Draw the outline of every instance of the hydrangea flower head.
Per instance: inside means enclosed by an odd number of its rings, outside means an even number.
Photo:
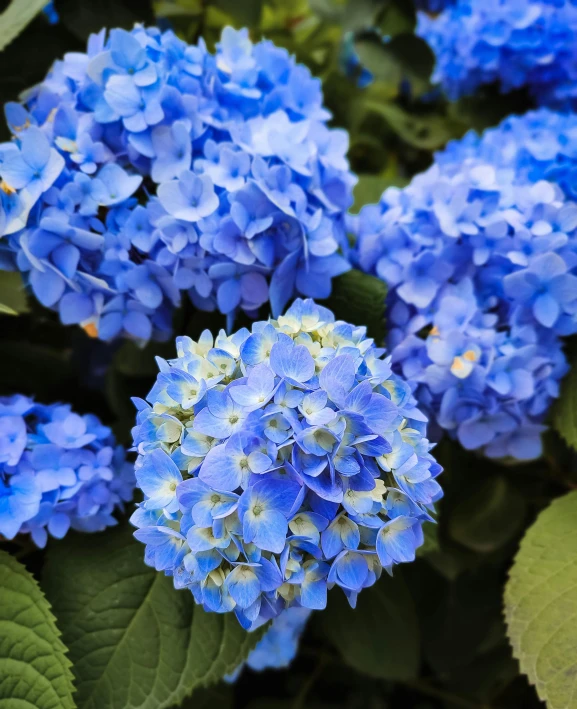
[[[489,457],[528,459],[541,455],[540,437],[548,407],[559,392],[559,382],[568,368],[562,349],[562,336],[577,332],[577,204],[566,201],[560,187],[542,180],[532,184],[524,179],[516,180],[516,170],[494,166],[478,157],[453,162],[447,157],[417,177],[405,190],[387,189],[378,204],[364,207],[354,225],[358,236],[357,255],[360,267],[381,277],[390,286],[388,301],[394,369],[415,383],[415,397],[441,428],[450,432],[466,449],[482,449]]]
[[[506,118],[497,127],[487,129],[480,135],[470,130],[462,139],[450,141],[446,147],[436,155],[436,162],[442,165],[455,165],[469,158],[480,158],[494,166],[514,170],[515,180],[525,180],[534,183],[544,179],[560,186],[567,198],[577,200],[577,116],[572,113],[560,113],[544,107],[520,116],[513,115]]]
[[[570,105],[576,96],[577,60],[577,6],[573,0],[459,0],[435,17],[422,12],[418,13],[417,33],[428,42],[435,54],[437,62],[432,81],[442,85],[449,98],[454,99],[473,93],[479,86],[497,82],[504,93],[526,86],[540,105]]]
[[[421,526],[442,491],[435,479],[442,469],[433,459],[424,432],[426,419],[416,407],[408,384],[391,372],[390,362],[366,335],[366,329],[335,320],[331,312],[309,300],[296,300],[285,315],[227,336],[222,331],[214,340],[207,330],[197,343],[186,337],[177,338],[177,359],[160,362],[160,373],[146,401],[136,400],[139,411],[133,434],[137,452],[136,477],[146,499],[132,517],[138,539],[146,544],[145,561],[174,578],[176,588],[190,588],[197,602],[214,612],[234,611],[244,627],[253,628],[290,607],[325,608],[327,587],[340,586],[353,606],[358,593],[397,563],[411,561],[423,540]]]
[[[55,63],[44,82],[27,93],[24,104],[7,104],[6,116],[15,139],[0,146],[0,234],[8,235],[17,264],[40,303],[58,311],[63,324],[80,323],[91,334],[107,341],[123,335],[141,341],[167,338],[171,329],[171,315],[186,290],[197,307],[207,310],[218,309],[232,319],[239,308],[252,315],[267,301],[278,315],[294,292],[322,299],[330,294],[332,277],[348,270],[343,216],[351,203],[355,179],[347,167],[347,132],[326,127],[330,115],[323,107],[320,82],[284,50],[265,40],[253,46],[246,30],[225,29],[215,55],[210,54],[202,41],[191,47],[169,32],[137,27],[131,32],[118,29],[90,37],[86,53],[71,53]]]
[[[121,446],[116,446],[110,430],[94,415],[77,415],[68,405],[54,404],[46,406],[36,403],[24,395],[0,398],[0,535],[10,540],[20,533],[30,534],[36,545],[44,548],[48,534],[61,539],[70,528],[85,532],[95,532],[117,523],[112,513],[132,499],[134,484],[133,467],[125,461],[125,453]]]

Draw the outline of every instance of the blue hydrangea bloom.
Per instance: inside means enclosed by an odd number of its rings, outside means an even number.
[[[268,629],[262,638],[251,652],[245,662],[240,665],[234,672],[224,678],[228,682],[235,682],[246,664],[253,671],[262,671],[268,669],[279,669],[288,667],[296,656],[301,636],[312,611],[306,608],[295,606],[287,609],[273,619]]]
[[[243,626],[251,629],[291,607],[322,609],[326,604],[327,589],[338,584],[354,606],[358,593],[396,563],[412,561],[422,540],[422,522],[431,518],[428,511],[442,493],[435,479],[442,470],[429,453],[431,447],[424,435],[426,419],[416,407],[409,384],[391,372],[391,363],[366,335],[366,329],[335,320],[331,312],[309,300],[296,300],[285,315],[227,336],[222,330],[215,340],[207,330],[197,343],[186,337],[177,338],[177,359],[159,361],[160,373],[146,401],[135,400],[139,412],[133,434],[137,452],[136,477],[145,499],[132,517],[136,537],[146,545],[145,561],[174,579],[175,588],[189,588],[198,604],[215,613],[234,611]]]
[[[446,147],[434,157],[440,165],[455,165],[469,158],[480,158],[495,166],[514,170],[517,180],[525,179],[533,183],[544,179],[559,185],[567,197],[573,200],[577,199],[577,116],[572,113],[560,113],[543,107],[520,116],[513,115],[506,118],[495,128],[489,128],[480,135],[470,130],[462,139],[450,141]]]
[[[49,534],[56,538],[62,538],[70,528],[84,532],[95,532],[117,523],[112,513],[132,499],[134,487],[133,466],[126,462],[124,448],[115,445],[115,440],[110,430],[94,415],[81,416],[73,412],[69,406],[60,404],[42,405],[25,396],[16,395],[11,397],[0,397],[0,536],[11,539],[17,534],[30,534],[35,544],[44,548]]]
[[[55,7],[53,0],[50,0],[44,7],[42,12],[50,24],[53,25],[58,24],[60,20],[59,14]]]
[[[417,34],[428,42],[436,56],[436,66],[432,80],[442,85],[449,98],[454,99],[473,93],[480,85],[498,83],[503,93],[526,86],[539,105],[570,105],[577,95],[577,5],[574,0],[459,0],[435,17],[422,12],[418,13]]]
[[[495,166],[481,158],[449,158],[462,152],[453,144],[451,151],[403,190],[387,189],[378,205],[365,206],[352,225],[358,236],[357,256],[360,267],[381,277],[389,286],[388,305],[391,327],[389,340],[395,369],[415,384],[416,399],[442,429],[449,431],[466,449],[482,449],[489,457],[535,458],[541,454],[540,436],[549,406],[559,392],[559,381],[568,369],[562,349],[562,338],[577,331],[577,204],[566,200],[560,187],[544,180],[532,183],[517,174],[516,168]]]
[[[0,227],[16,254],[16,263],[41,304],[58,310],[63,324],[81,324],[92,335],[107,341],[123,336],[143,341],[168,338],[172,313],[185,290],[198,308],[225,312],[231,321],[240,308],[251,316],[269,300],[273,313],[279,315],[294,292],[319,299],[329,296],[332,278],[348,270],[344,216],[352,201],[353,178],[347,163],[348,133],[328,128],[320,81],[284,50],[265,40],[253,46],[246,30],[225,29],[215,55],[210,54],[202,41],[190,47],[171,32],[137,27],[131,32],[118,29],[91,36],[86,53],[71,53],[55,63],[44,82],[27,93],[24,105],[9,103],[5,112],[15,140],[0,146]]]

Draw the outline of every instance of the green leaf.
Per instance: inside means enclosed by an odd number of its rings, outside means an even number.
[[[434,150],[444,146],[449,139],[459,137],[467,127],[456,120],[445,117],[438,114],[424,115],[416,115],[409,113],[393,103],[370,101],[366,101],[366,108],[382,116],[396,133],[406,142],[415,147],[426,150]]]
[[[481,553],[488,553],[497,549],[512,539],[522,527],[525,519],[526,509],[525,500],[504,476],[491,476],[461,492],[462,496],[453,509],[448,524],[448,530],[451,537],[468,548]]]
[[[0,706],[10,709],[73,709],[75,705],[72,696],[74,690],[66,648],[60,638],[60,634],[48,603],[36,581],[26,568],[4,551],[0,550]]]
[[[15,315],[28,312],[29,310],[25,291],[20,272],[1,271],[0,274],[0,313]]]
[[[358,55],[361,65],[368,69],[378,81],[384,81],[387,85],[394,86],[397,90],[399,84],[402,79],[402,68],[398,59],[390,50],[387,43],[376,33],[372,32],[367,32],[355,39],[355,49]]]
[[[355,31],[372,28],[377,20],[377,16],[382,13],[389,0],[348,0],[344,10],[342,22],[344,31]]]
[[[555,404],[553,412],[553,424],[558,433],[562,436],[568,445],[577,450],[577,348],[575,338],[573,338],[568,349],[568,359],[571,366],[569,372],[562,381],[560,396]]]
[[[434,53],[425,41],[411,32],[406,32],[395,36],[388,42],[386,46],[391,55],[396,58],[402,68],[403,74],[411,82],[411,90],[413,95],[420,95],[430,88],[429,80],[434,67],[435,59]]]
[[[234,703],[234,697],[231,685],[222,683],[214,687],[202,688],[195,692],[193,697],[187,699],[180,705],[180,709],[233,709]]]
[[[211,5],[226,13],[235,21],[238,26],[254,27],[259,25],[261,19],[263,0],[211,0]]]
[[[389,157],[389,163],[385,171],[380,174],[360,174],[353,193],[354,197],[354,204],[350,211],[355,214],[359,212],[361,208],[367,204],[374,204],[378,203],[383,193],[387,188],[392,186],[399,187],[404,187],[409,181],[398,174],[398,166],[395,160]]]
[[[577,709],[576,679],[577,675],[577,490],[555,500],[541,513],[523,538],[505,589],[505,617],[514,654],[520,663],[521,669],[535,686],[539,697],[546,702],[549,709]]]
[[[406,680],[416,677],[420,659],[420,640],[416,612],[412,598],[400,571],[397,567],[392,578],[385,574],[374,586],[359,592],[356,610],[351,608],[339,588],[330,594],[327,609],[318,615],[318,619],[322,624],[323,631],[341,655],[344,661],[356,670],[372,677],[390,680]]]
[[[43,8],[46,4],[46,0],[13,0],[6,10],[0,14],[0,52],[17,37]]]
[[[244,659],[260,637],[259,632],[248,634],[242,629],[233,614],[207,613],[194,604],[191,592],[174,589],[171,579],[146,566],[143,561],[144,546],[134,540],[128,527],[120,527],[95,536],[70,534],[49,552],[44,575],[44,586],[56,613],[74,665],[78,709],[164,709],[180,702],[195,689],[212,684],[232,670]]]
[[[333,280],[332,294],[323,304],[330,308],[334,313],[336,318],[353,324],[366,326],[369,337],[374,338],[379,345],[383,342],[385,333],[385,309],[386,285],[378,278],[364,273],[355,269],[353,269]]]

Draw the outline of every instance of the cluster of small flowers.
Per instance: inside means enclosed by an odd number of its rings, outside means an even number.
[[[198,308],[209,310],[217,308],[232,318],[239,307],[252,316],[269,299],[274,314],[280,313],[294,292],[323,299],[330,294],[332,277],[348,270],[344,216],[352,201],[353,178],[347,162],[348,133],[325,126],[330,114],[323,108],[321,83],[283,49],[265,40],[253,46],[246,30],[225,29],[215,55],[208,53],[202,39],[197,46],[188,46],[170,31],[137,27],[131,33],[117,29],[90,37],[87,53],[70,53],[54,65],[44,82],[27,93],[25,105],[8,104],[6,114],[15,140],[0,146],[0,233],[8,234],[20,268],[41,304],[58,309],[63,324],[81,323],[89,333],[108,341],[122,334],[142,341],[169,337],[172,314],[185,290]]]
[[[49,533],[55,538],[62,538],[70,528],[84,532],[95,532],[117,523],[112,513],[132,499],[134,487],[134,467],[125,461],[125,452],[121,446],[116,447],[111,431],[94,415],[81,416],[72,412],[70,406],[61,404],[41,405],[22,395],[0,398],[0,535],[11,540],[18,533],[29,533],[37,546],[44,547]]]
[[[479,86],[498,82],[503,93],[526,86],[540,105],[570,105],[577,95],[577,5],[574,0],[459,0],[435,17],[422,12],[418,14],[417,34],[428,42],[436,56],[436,66],[432,80],[442,85],[449,98],[454,100],[474,92]]]
[[[542,180],[553,182],[560,186],[567,198],[577,200],[577,115],[570,113],[560,113],[544,107],[520,116],[512,115],[503,120],[499,126],[485,130],[482,135],[470,130],[462,139],[449,142],[447,146],[434,157],[440,166],[456,165],[469,158],[479,158],[499,168],[509,168],[514,171],[516,180],[526,180],[532,183]]]
[[[234,611],[244,627],[252,628],[293,606],[319,610],[326,605],[327,586],[340,585],[353,606],[359,591],[375,582],[384,567],[388,570],[396,563],[412,561],[422,540],[422,522],[431,518],[427,509],[443,494],[435,478],[442,470],[429,453],[431,446],[423,435],[426,419],[416,407],[409,385],[391,372],[391,364],[365,335],[367,329],[336,321],[329,310],[298,298],[285,315],[227,336],[221,331],[215,342],[207,330],[197,343],[186,337],[177,338],[177,359],[160,362],[160,373],[146,401],[135,400],[139,411],[133,434],[138,457],[136,465],[137,484],[144,493],[144,500],[132,517],[136,537],[146,544],[145,561],[172,577],[176,588],[190,588],[197,602],[213,612]]]
[[[245,661],[230,675],[224,678],[228,682],[235,682],[246,665],[254,671],[262,671],[268,669],[280,669],[289,666],[297,654],[301,636],[312,611],[308,609],[296,606],[287,609],[273,619],[269,628]]]
[[[377,274],[389,284],[390,343],[395,367],[416,385],[415,397],[441,428],[450,431],[466,449],[483,448],[487,456],[531,459],[540,455],[542,424],[552,399],[558,395],[559,381],[567,369],[561,337],[577,331],[577,205],[565,200],[560,188],[549,182],[516,181],[515,169],[497,168],[481,159],[470,158],[453,163],[448,159],[415,178],[405,190],[388,189],[378,205],[364,207],[354,226],[358,234],[358,262],[363,269]]]

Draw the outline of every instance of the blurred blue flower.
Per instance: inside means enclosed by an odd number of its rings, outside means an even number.
[[[301,637],[312,611],[308,609],[296,606],[287,609],[273,619],[267,631],[251,652],[245,662],[236,668],[234,672],[224,678],[226,682],[235,682],[246,664],[251,669],[259,672],[268,669],[279,669],[288,667],[296,656]]]
[[[47,19],[50,24],[53,25],[58,24],[60,18],[58,13],[54,5],[53,0],[50,0],[43,9],[43,13]]]
[[[278,316],[295,293],[323,299],[330,294],[332,278],[349,269],[344,217],[351,204],[354,181],[347,162],[348,135],[342,130],[328,129],[320,82],[284,50],[265,40],[253,46],[246,30],[225,29],[213,56],[203,43],[190,47],[169,31],[137,26],[130,32],[117,29],[91,36],[86,53],[71,53],[55,63],[44,82],[27,93],[24,105],[8,103],[5,112],[14,140],[0,146],[0,235],[6,235],[15,258],[2,258],[2,265],[20,269],[39,302],[58,311],[63,324],[78,323],[91,335],[108,341],[123,336],[140,341],[169,338],[173,311],[186,290],[197,308],[222,311],[231,323],[239,309],[253,316],[267,302]]]
[[[458,0],[444,10],[436,16],[418,12],[417,34],[428,42],[436,56],[436,67],[432,77],[434,82],[441,84],[450,99],[455,100],[462,96],[471,94],[481,85],[498,83],[504,93],[526,86],[539,105],[560,106],[571,106],[576,95],[575,82],[577,75],[577,7],[573,0],[517,0],[513,2],[498,0]]]
[[[389,340],[394,368],[412,383],[417,401],[440,429],[445,429],[467,449],[481,449],[490,457],[535,458],[541,454],[541,435],[548,408],[559,392],[559,382],[567,370],[561,337],[577,332],[577,205],[566,200],[561,187],[542,179],[558,161],[546,119],[546,110],[524,118],[511,118],[481,138],[471,133],[436,156],[435,164],[403,190],[390,188],[382,196],[378,205],[365,206],[358,217],[351,218],[351,227],[358,237],[356,255],[360,268],[379,276],[389,285],[388,304],[390,329]],[[390,548],[382,539],[380,549],[394,558],[411,537],[408,530],[398,533],[399,543]],[[530,143],[523,144],[523,137],[530,134],[535,125],[535,147],[541,132],[551,140],[542,142],[539,160]],[[410,494],[418,475],[399,475],[399,488]],[[570,124],[571,118],[553,115],[552,126]]]
[[[118,524],[113,514],[116,509],[123,510],[124,504],[132,500],[134,485],[133,467],[125,461],[125,453],[121,446],[117,446],[109,428],[102,425],[96,416],[74,414],[68,405],[41,405],[24,396],[17,395],[0,399],[0,534],[10,540],[17,534],[30,534],[35,544],[44,548],[48,534],[61,539],[70,528],[86,532],[100,531],[108,526]]]
[[[294,607],[303,610],[298,625],[309,610],[325,608],[328,588],[338,584],[354,606],[358,592],[374,583],[383,569],[412,559],[423,539],[421,527],[442,491],[435,479],[442,470],[429,453],[431,447],[424,435],[426,419],[416,407],[408,383],[391,372],[391,364],[366,336],[366,329],[335,320],[331,312],[309,300],[297,299],[284,315],[228,336],[221,331],[214,341],[207,330],[197,343],[186,337],[177,338],[177,359],[159,361],[161,371],[146,401],[135,400],[139,412],[133,434],[137,453],[136,478],[145,498],[132,518],[136,537],[146,545],[145,562],[173,577],[176,588],[190,588],[197,603],[214,612],[234,611],[242,626],[252,629]],[[286,663],[294,653],[296,627],[290,622],[290,643],[269,658],[269,663]]]

